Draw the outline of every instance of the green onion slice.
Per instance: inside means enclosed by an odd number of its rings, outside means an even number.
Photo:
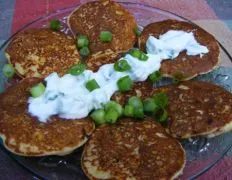
[[[124,111],[124,115],[128,117],[133,117],[134,115],[134,107],[131,105],[125,105]]]
[[[107,111],[110,109],[113,109],[117,111],[120,117],[123,113],[123,109],[121,105],[114,101],[110,101],[106,103],[104,107],[106,112]]]
[[[83,57],[87,57],[90,53],[90,52],[88,47],[84,47],[80,49],[80,55]]]
[[[149,79],[153,82],[151,83],[154,83],[158,81],[162,78],[162,75],[160,71],[155,71],[155,72],[149,75]]]
[[[86,87],[90,92],[96,89],[100,88],[100,87],[96,81],[95,79],[90,79],[92,80],[87,81],[85,85]]]
[[[112,40],[112,33],[109,31],[101,31],[100,34],[100,40],[103,42],[111,42]]]
[[[139,60],[143,61],[147,61],[148,59],[148,57],[145,53],[141,52],[140,51],[140,55]]]
[[[168,104],[168,100],[169,102],[168,98],[169,97],[165,94],[161,92],[162,93],[159,93],[154,96],[153,97],[155,104],[161,107],[161,108],[165,108]]]
[[[32,97],[36,98],[42,95],[44,94],[42,93],[44,93],[46,88],[44,84],[42,83],[38,83],[40,84],[37,84],[31,88],[29,90],[30,94],[31,92]]]
[[[128,103],[128,104],[132,106],[137,110],[137,108],[143,108],[143,104],[140,98],[136,96],[133,96],[129,98]]]
[[[11,64],[5,64],[3,67],[2,71],[5,77],[10,78],[12,78],[14,76],[15,72],[15,70]]]
[[[117,85],[119,89],[120,92],[125,92],[131,90],[133,86],[133,82],[130,78],[128,74],[127,76],[125,76],[121,78],[117,81]]]
[[[51,20],[50,23],[50,27],[52,30],[59,31],[61,26],[61,22],[59,20],[55,19],[56,20]]]
[[[89,44],[89,40],[87,36],[85,35],[81,35],[77,37],[77,47],[80,48],[87,47]]]
[[[141,108],[136,108],[136,110],[134,112],[133,117],[141,119],[144,118],[144,114],[143,107],[139,107]]]
[[[140,32],[138,27],[137,26],[133,29],[136,36],[139,37],[141,36],[141,32]]]
[[[105,121],[110,124],[114,124],[118,121],[117,120],[119,117],[120,116],[117,110],[111,108],[111,109],[108,110],[105,115]]]
[[[105,119],[105,113],[104,109],[98,109],[94,111],[90,114],[90,117],[94,120],[95,124],[100,125],[105,123],[106,122]]]
[[[143,103],[144,112],[147,113],[151,114],[152,113],[157,109],[160,107],[155,103],[154,99],[150,98],[148,98],[144,100]]]
[[[162,108],[157,112],[155,114],[155,120],[161,123],[165,123],[168,119],[168,114],[166,110]]]
[[[86,67],[85,64],[81,63],[80,63],[76,65],[75,65],[68,69],[67,73],[72,74],[70,75],[75,75],[76,76],[81,74],[85,71]]]
[[[117,61],[114,65],[114,70],[116,71],[123,72],[131,69],[131,67],[126,60],[122,59],[124,60],[121,60]]]
[[[139,49],[135,48],[134,48],[130,50],[129,53],[130,55],[134,57],[139,59],[141,55],[141,51]]]

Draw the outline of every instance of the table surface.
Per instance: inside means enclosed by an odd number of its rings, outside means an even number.
[[[227,50],[232,55],[232,0],[161,0],[128,0],[126,1],[142,3],[170,11],[187,18],[193,21],[201,26],[214,35],[217,39]],[[0,45],[22,26],[41,16],[62,8],[73,6],[77,4],[86,2],[86,0],[47,0],[0,0]],[[38,179],[16,163],[4,150],[0,148],[0,179]],[[226,156],[207,172],[197,179],[232,179],[232,149]],[[222,58],[223,60],[221,63],[222,66],[231,66],[232,63],[226,58]]]

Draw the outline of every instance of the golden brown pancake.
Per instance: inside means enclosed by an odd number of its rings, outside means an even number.
[[[196,136],[205,136],[212,137],[232,130],[232,94],[228,92],[222,88],[216,85],[207,82],[195,81],[190,81],[177,85],[171,85],[158,88],[153,90],[152,94],[159,92],[163,92],[167,94],[169,98],[169,104],[168,111],[169,117],[167,127],[170,134],[175,137],[180,138],[188,138]]]
[[[101,0],[99,1],[89,2],[82,5],[75,10],[71,13],[68,19],[68,24],[75,37],[80,34],[83,35],[87,35],[90,41],[90,45],[89,46],[91,54],[97,59],[101,58],[106,59],[112,58],[111,57],[108,52],[111,50],[115,53],[114,57],[118,55],[118,53],[127,51],[128,49],[132,48],[136,41],[136,37],[134,33],[134,29],[136,26],[136,22],[134,18],[129,11],[119,4],[113,1],[109,0]],[[101,31],[109,31],[112,33],[113,37],[111,42],[101,42],[99,36]],[[103,58],[104,55],[107,58]]]
[[[42,123],[35,118],[30,115],[27,110],[28,106],[27,100],[29,96],[28,89],[40,81],[40,79],[32,78],[28,79],[25,79],[18,84],[9,88],[6,92],[0,95],[0,135],[3,140],[5,147],[12,152],[19,155],[28,156],[62,155],[68,154],[85,143],[95,127],[92,121],[88,118],[83,119],[79,120],[72,120],[62,119],[56,116],[51,117],[51,120],[47,123]]]
[[[163,128],[159,124],[152,120],[148,119],[141,121],[132,121],[129,119],[124,119],[119,121],[116,125],[104,125],[97,128],[90,138],[85,147],[82,156],[82,168],[87,177],[92,180],[105,179],[129,179],[138,180],[165,179],[173,179],[178,177],[182,172],[185,165],[185,153],[182,147],[178,141],[167,134]]]
[[[14,37],[7,48],[5,52],[7,57],[9,61],[13,66],[21,77],[44,77],[53,72],[57,72],[62,75],[66,72],[68,68],[76,64],[80,61],[80,57],[73,40],[70,36],[68,36],[61,32],[53,31],[50,29],[28,29],[27,31],[21,32]]]
[[[190,82],[185,82],[179,85],[172,84],[174,85],[163,86],[159,88],[152,88],[150,82],[143,82],[136,84],[132,90],[128,92],[124,93],[115,93],[112,98],[114,100],[123,105],[127,103],[129,97],[136,95],[144,99],[152,96],[159,92],[163,92],[168,95],[169,99],[168,112],[169,117],[167,125],[167,130],[173,137],[180,138],[188,138],[196,136],[206,136],[211,137],[225,133],[232,130],[232,94],[228,92],[222,88],[216,85],[207,82],[195,81],[188,81]]]
[[[187,22],[174,20],[166,20],[164,21],[152,23],[146,26],[142,32],[141,36],[139,39],[139,45],[141,49],[145,50],[146,42],[150,34],[151,35],[157,38],[161,35],[165,33],[170,30],[182,30],[188,32],[193,32],[196,39],[201,45],[207,46],[209,52],[200,57],[200,55],[194,56],[188,56],[185,51],[181,52],[178,57],[172,60],[170,59],[163,61],[161,65],[161,71],[164,75],[164,76],[176,78],[180,80],[188,80],[200,74],[203,74],[209,72],[214,69],[217,65],[219,61],[219,47],[217,42],[215,38],[210,34],[203,29],[196,25]]]

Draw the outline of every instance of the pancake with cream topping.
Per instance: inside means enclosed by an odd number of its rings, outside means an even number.
[[[115,125],[104,125],[97,128],[90,138],[85,147],[82,156],[82,169],[89,179],[97,180],[98,179],[141,179],[145,180],[156,179],[175,179],[181,174],[185,165],[185,153],[182,147],[178,141],[167,134],[163,128],[157,123],[150,119],[148,119],[141,121],[132,121],[129,119],[124,119],[119,121],[119,123]]]
[[[169,117],[166,128],[169,133],[174,137],[179,138],[188,138],[198,136],[206,136],[211,137],[225,133],[232,130],[232,94],[228,92],[219,86],[207,82],[195,81],[188,81],[190,82],[185,82],[178,85],[173,84],[156,88],[152,88],[149,82],[143,82],[136,84],[132,90],[128,92],[124,93],[115,93],[112,97],[112,99],[119,103],[123,105],[127,103],[129,97],[134,96],[138,96],[142,99],[146,98],[151,97],[157,93],[162,92],[168,95],[169,99],[168,112]]]
[[[124,52],[133,47],[136,41],[136,37],[134,33],[134,29],[137,25],[135,19],[129,11],[119,4],[113,1],[109,0],[101,0],[99,1],[89,2],[82,5],[72,12],[68,18],[68,24],[74,36],[79,35],[87,35],[90,42],[89,47],[91,55],[90,60],[87,59],[87,63],[95,59],[113,59],[119,55],[119,53]],[[102,42],[99,37],[101,31],[110,31],[112,34],[112,42]]]
[[[187,22],[174,20],[166,20],[164,21],[152,23],[146,26],[143,30],[140,38],[139,39],[139,46],[142,50],[146,50],[146,43],[149,36],[151,35],[157,38],[161,35],[171,30],[180,30],[188,32],[193,32],[195,38],[197,42],[204,46],[208,48],[209,52],[205,54],[201,57],[200,55],[192,56],[187,55],[185,51],[181,52],[176,58],[172,59],[163,60],[161,65],[161,69],[160,69],[164,76],[173,77],[179,80],[185,81],[191,79],[196,76],[200,74],[204,74],[210,72],[216,67],[219,62],[219,47],[217,42],[215,38],[210,34],[203,29],[196,25]]]
[[[22,77],[45,77],[49,74],[53,72],[58,72],[61,76],[66,72],[68,68],[80,62],[80,57],[73,40],[70,36],[68,36],[61,32],[54,31],[50,29],[28,29],[27,31],[21,32],[14,37],[8,46],[5,51],[7,57],[9,61],[13,66],[16,70],[17,74]]]
[[[77,148],[81,146],[87,141],[89,136],[95,128],[94,124],[91,119],[87,118],[83,119],[73,120],[62,119],[56,116],[52,116],[49,122],[45,123],[42,123],[28,113],[28,102],[29,94],[28,89],[42,80],[35,78],[30,79],[25,79],[18,84],[11,87],[5,92],[0,95],[0,135],[3,140],[4,146],[10,151],[16,154],[24,156],[34,156],[57,155],[65,155],[70,153]]]

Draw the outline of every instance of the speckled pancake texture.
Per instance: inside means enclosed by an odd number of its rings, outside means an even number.
[[[139,45],[144,51],[145,49],[146,42],[150,34],[151,35],[157,38],[161,35],[165,33],[170,30],[182,30],[188,32],[193,32],[194,36],[198,43],[207,47],[209,52],[200,57],[200,55],[194,56],[190,56],[186,54],[186,51],[181,52],[178,57],[174,58],[173,60],[169,59],[162,62],[160,71],[166,76],[170,77],[174,77],[180,80],[188,80],[200,74],[203,74],[209,72],[216,67],[219,61],[219,47],[217,42],[215,38],[210,34],[198,26],[187,22],[174,20],[166,20],[164,21],[152,23],[146,26],[142,32],[141,36],[139,39]]]
[[[7,48],[5,52],[7,57],[9,61],[13,66],[16,70],[19,76],[24,77],[45,77],[49,74],[53,72],[57,72],[62,75],[66,72],[68,68],[76,64],[80,61],[80,57],[75,45],[74,41],[75,40],[61,32],[54,31],[50,29],[44,29],[29,29],[16,35],[12,40]]]
[[[82,157],[82,169],[89,179],[129,179],[138,180],[165,179],[173,179],[177,177],[181,174],[185,164],[185,153],[180,144],[177,140],[169,136],[161,126],[154,121],[149,119],[142,121],[132,121],[129,119],[123,119],[118,124],[101,126],[95,131],[86,145]]]
[[[108,0],[101,0],[99,1],[89,2],[82,5],[72,12],[68,19],[68,24],[73,33],[74,36],[81,34],[82,35],[87,35],[90,41],[90,45],[89,46],[91,54],[95,54],[94,56],[98,58],[96,59],[103,58],[104,53],[107,58],[110,58],[108,51],[110,50],[117,54],[121,52],[124,52],[133,47],[136,40],[136,37],[134,33],[134,29],[136,26],[136,22],[134,18],[130,12],[122,6],[114,1]],[[109,31],[112,33],[113,37],[111,42],[101,42],[99,37],[101,31]]]
[[[91,179],[139,179],[143,180],[158,179],[172,179],[181,174],[185,163],[185,153],[178,141],[168,135],[160,125],[149,119],[142,121],[132,121],[129,119],[123,119],[118,124],[111,126],[107,125],[98,127],[86,145],[82,157],[82,168],[86,175]]]
[[[222,88],[216,85],[207,82],[195,81],[190,81],[177,85],[171,85],[159,88],[154,90],[152,94],[159,92],[163,92],[167,94],[169,98],[169,103],[168,112],[169,116],[168,123],[167,127],[170,134],[175,137],[180,138],[189,138],[195,136],[200,136],[200,135],[212,137],[232,130],[232,94],[228,92]]]
[[[4,93],[0,95],[0,135],[3,140],[5,147],[12,152],[19,155],[28,156],[62,155],[68,154],[85,143],[95,127],[92,121],[88,118],[79,120],[68,120],[62,119],[56,116],[53,116],[48,123],[41,123],[35,118],[30,115],[27,110],[29,104],[27,103],[29,95],[28,89],[40,81],[40,79],[30,78],[32,79],[25,79],[17,85],[11,87]]]

